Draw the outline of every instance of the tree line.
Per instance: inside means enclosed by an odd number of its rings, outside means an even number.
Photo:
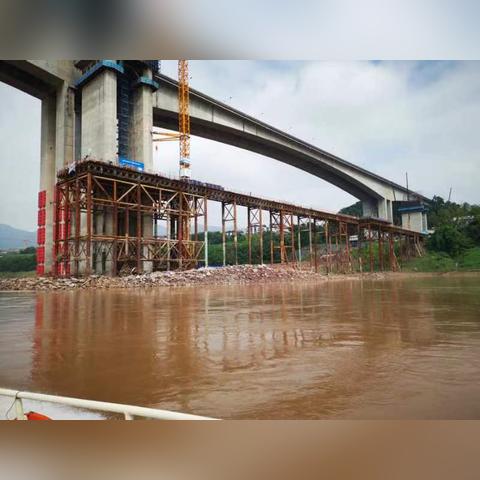
[[[8,252],[0,256],[0,272],[24,272],[31,271],[35,270],[36,266],[36,251],[35,247],[28,247],[18,252]]]

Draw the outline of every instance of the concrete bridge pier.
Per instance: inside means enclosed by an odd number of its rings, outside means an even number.
[[[389,221],[391,224],[393,221],[393,201],[387,198],[383,198],[379,200],[378,201],[378,218],[384,219]]]
[[[362,200],[362,210],[363,216],[368,217],[372,217],[384,219],[393,222],[393,201],[385,198],[379,199],[372,199]]]
[[[54,264],[54,246],[53,229],[55,210],[55,196],[56,172],[74,161],[74,128],[75,124],[74,103],[74,95],[73,91],[66,82],[62,82],[55,92],[51,92],[41,98],[41,126],[40,191],[44,191],[46,195],[45,214],[44,272],[48,274],[53,273],[52,269]]]
[[[42,100],[41,109],[41,132],[40,191],[46,192],[45,217],[44,269],[45,273],[52,273],[51,270],[53,262],[53,244],[54,202],[56,178],[55,157],[56,108],[56,99],[53,95]]]
[[[115,72],[108,70],[104,70],[91,79],[82,86],[81,93],[82,97],[81,104],[81,159],[89,158],[107,162],[117,162],[117,80]]]
[[[140,83],[135,88],[133,95],[133,118],[132,126],[130,130],[131,146],[131,158],[144,164],[144,169],[149,172],[153,172],[153,155],[152,140],[153,118],[153,97],[150,85]],[[149,238],[153,237],[153,215],[142,214],[142,235]],[[142,268],[145,273],[153,271],[153,262],[149,261],[143,261]],[[147,79],[152,80],[152,71],[149,69],[143,69],[142,76]],[[142,251],[144,258],[148,258],[148,247],[144,246]]]
[[[135,87],[133,94],[133,108],[132,123],[130,131],[130,152],[131,158],[144,164],[145,171],[153,171],[152,128],[153,130],[153,97],[151,87],[146,84],[140,84]],[[150,69],[145,69],[141,76],[152,81],[152,73]]]
[[[143,163],[145,171],[153,171],[152,135],[153,119],[152,70],[148,68],[137,70],[134,76],[131,67],[125,61],[122,69],[106,67],[82,80],[79,86],[79,93],[81,97],[81,148],[80,159],[89,158],[104,162],[116,164],[122,159]],[[98,258],[94,267],[97,273],[116,274],[113,270],[115,263],[112,257],[113,252],[107,255],[107,259]],[[114,229],[112,212],[105,211],[97,213],[101,216],[98,220],[102,226],[102,234],[111,235]],[[144,236],[153,236],[153,215],[142,215],[142,231]],[[151,262],[143,262],[144,271],[151,271],[152,266]],[[142,254],[146,257],[148,252],[146,246]]]

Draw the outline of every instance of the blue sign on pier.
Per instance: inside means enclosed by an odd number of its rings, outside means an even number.
[[[143,172],[144,170],[144,165],[143,163],[128,159],[123,157],[119,157],[119,165],[122,166],[127,166],[132,167],[138,170]]]

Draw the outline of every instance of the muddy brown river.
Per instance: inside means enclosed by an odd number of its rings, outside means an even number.
[[[254,419],[397,418],[480,419],[480,274],[379,280],[355,280],[309,283],[140,290],[51,292],[47,293],[0,293],[0,387],[163,408],[222,418]]]

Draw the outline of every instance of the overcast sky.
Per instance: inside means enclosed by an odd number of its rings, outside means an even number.
[[[452,200],[480,203],[480,134],[480,62],[299,62],[191,61],[190,66],[192,87],[345,159],[401,184],[405,184],[405,172],[408,171],[411,188],[428,196],[436,194],[446,197],[452,186]],[[204,139],[193,138],[191,147],[192,177],[242,191],[334,211],[355,201],[350,195],[318,178],[269,158]],[[35,230],[40,154],[40,104],[38,100],[0,83],[0,160],[3,168],[0,177],[0,222],[28,230]],[[178,173],[178,144],[161,143],[154,153],[154,164],[157,171],[173,174]],[[176,77],[176,61],[163,61],[162,72]]]

